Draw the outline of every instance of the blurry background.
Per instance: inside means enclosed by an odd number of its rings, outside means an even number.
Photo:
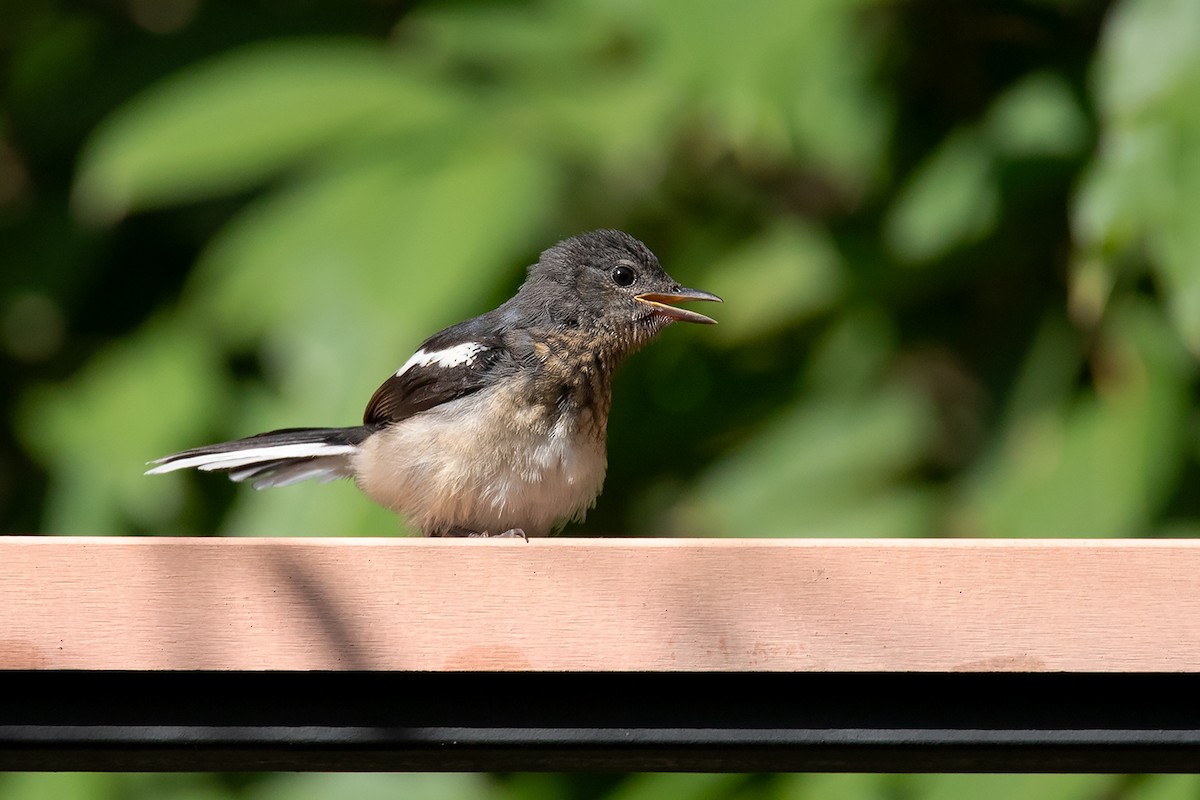
[[[144,461],[179,449],[284,426],[356,424],[369,395],[433,330],[488,309],[512,293],[541,248],[596,226],[621,227],[647,242],[679,281],[724,295],[717,329],[674,326],[619,373],[610,437],[610,477],[597,510],[566,535],[833,536],[1155,536],[1200,534],[1200,439],[1194,403],[1200,342],[1200,4],[1190,0],[959,2],[952,0],[555,1],[510,3],[160,0],[1,0],[0,22],[0,532],[65,534],[394,535],[398,524],[343,483],[255,492],[210,475],[141,476]],[[59,776],[0,776],[0,798],[248,797],[753,798],[865,797],[1180,798],[1200,796],[1196,778],[650,776],[625,779],[542,776]]]

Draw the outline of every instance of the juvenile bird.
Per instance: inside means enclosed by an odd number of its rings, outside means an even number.
[[[598,230],[562,241],[543,252],[516,295],[496,309],[435,333],[376,391],[367,406],[361,427],[284,429],[181,452],[156,460],[148,475],[188,468],[227,472],[233,481],[250,481],[258,490],[313,478],[326,481],[350,476],[365,494],[431,536],[543,536],[584,515],[600,494],[606,470],[606,436],[613,372],[625,358],[674,321],[714,324],[709,317],[674,305],[685,300],[721,301],[716,295],[680,286],[664,271],[655,255],[640,241],[618,230]]]

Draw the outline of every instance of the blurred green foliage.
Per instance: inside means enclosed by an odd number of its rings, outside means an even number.
[[[58,774],[16,774],[0,775],[0,796],[7,800],[61,800],[80,797],[89,800],[327,800],[331,798],[429,800],[649,800],[918,800],[1088,800],[1117,797],[1127,800],[1191,800],[1200,795],[1200,775],[1134,776],[1090,775],[922,775],[808,774],[802,775],[686,774],[594,775],[512,774],[491,776],[463,774],[295,774],[272,776],[223,775],[62,773]]]
[[[0,8],[0,415],[0,530],[65,534],[394,535],[397,523],[344,484],[254,492],[203,474],[142,478],[142,462],[180,448],[283,426],[355,423],[370,392],[432,331],[490,307],[511,293],[541,248],[583,229],[620,226],[648,242],[677,279],[724,295],[718,329],[670,329],[619,375],[610,438],[610,480],[594,514],[567,534],[750,536],[1152,536],[1200,534],[1200,446],[1195,409],[1200,330],[1200,5],[1190,0],[1038,0],[974,5],[941,0],[756,0],[746,3],[610,0],[505,3],[229,5],[212,0],[124,0],[96,5],[6,0]],[[0,776],[0,798],[566,797],[575,798],[1195,798],[1195,778],[915,776],[277,776]]]

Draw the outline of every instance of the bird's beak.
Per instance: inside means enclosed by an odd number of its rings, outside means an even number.
[[[703,291],[686,288],[681,288],[669,293],[645,293],[634,296],[636,300],[650,307],[658,315],[674,320],[706,324],[716,324],[716,321],[700,313],[676,307],[675,304],[687,301],[701,301],[724,302],[719,296]]]

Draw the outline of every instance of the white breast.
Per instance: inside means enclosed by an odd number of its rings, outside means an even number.
[[[364,442],[355,458],[356,481],[372,499],[404,515],[410,523],[427,533],[454,527],[496,534],[517,527],[531,536],[546,535],[562,522],[581,518],[599,494],[607,467],[604,440],[591,434],[589,418],[568,420],[553,409],[535,406],[515,410],[489,389],[421,413],[381,431]]]

